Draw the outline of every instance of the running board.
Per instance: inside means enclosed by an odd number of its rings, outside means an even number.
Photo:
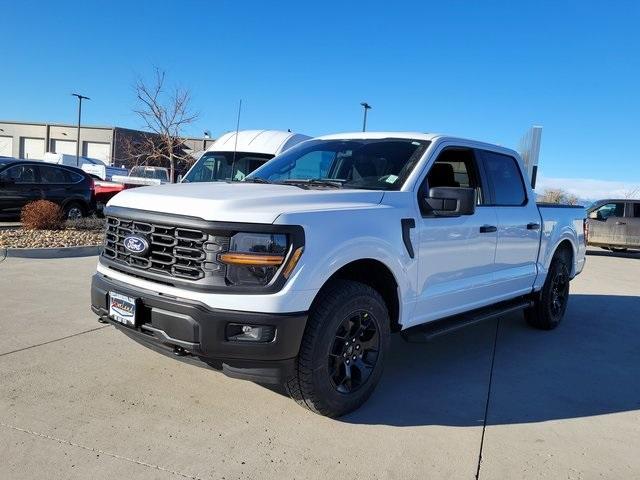
[[[424,343],[438,336],[452,332],[471,325],[530,307],[534,303],[528,298],[520,298],[500,303],[461,314],[434,321],[421,325],[416,326],[400,332],[404,340],[411,343]]]

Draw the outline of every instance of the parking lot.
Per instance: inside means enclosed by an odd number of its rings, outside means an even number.
[[[593,249],[583,273],[572,283],[572,295],[564,322],[556,331],[544,332],[528,328],[519,313],[444,336],[426,344],[408,344],[394,337],[390,359],[378,389],[362,409],[336,421],[307,412],[277,391],[175,361],[141,347],[111,327],[99,324],[89,309],[89,279],[95,268],[96,257],[53,260],[5,259],[0,266],[0,478],[200,478],[204,479],[323,478],[475,478],[481,456],[479,478],[637,478],[640,474],[640,283],[640,255],[613,255]]]

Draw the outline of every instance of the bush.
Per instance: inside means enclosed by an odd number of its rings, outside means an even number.
[[[40,200],[26,204],[21,211],[21,221],[24,229],[31,230],[58,230],[64,227],[63,212],[59,205],[49,201],[43,200]]]
[[[106,222],[104,218],[90,217],[85,217],[79,219],[67,220],[65,223],[65,228],[79,230],[88,230],[97,231],[105,229],[105,222]]]

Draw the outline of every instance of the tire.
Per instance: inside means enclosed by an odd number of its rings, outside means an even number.
[[[65,220],[72,220],[85,217],[86,215],[86,208],[79,202],[73,201],[64,206],[63,212],[63,216]]]
[[[557,251],[553,258],[544,284],[541,291],[537,296],[532,307],[525,309],[524,313],[526,321],[532,326],[538,329],[547,330],[551,330],[557,327],[563,318],[568,304],[570,280],[570,255],[565,251]]]
[[[381,376],[390,341],[390,320],[386,305],[379,292],[366,285],[355,281],[335,280],[323,288],[311,308],[297,361],[295,376],[288,381],[285,386],[290,396],[301,405],[316,413],[330,417],[338,417],[359,408],[371,395]]]

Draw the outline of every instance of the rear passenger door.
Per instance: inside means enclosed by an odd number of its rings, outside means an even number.
[[[72,183],[67,170],[56,166],[49,166],[43,165],[38,167],[40,175],[40,179],[43,192],[44,199],[57,203],[62,205],[66,199],[72,195]]]
[[[627,214],[625,220],[626,225],[623,226],[623,239],[625,247],[639,249],[640,247],[640,201],[627,203]]]
[[[496,294],[505,299],[529,293],[537,275],[537,261],[541,229],[541,217],[534,198],[529,198],[522,171],[515,157],[487,150],[477,150],[490,185],[491,203],[496,209],[498,229],[494,279]]]

